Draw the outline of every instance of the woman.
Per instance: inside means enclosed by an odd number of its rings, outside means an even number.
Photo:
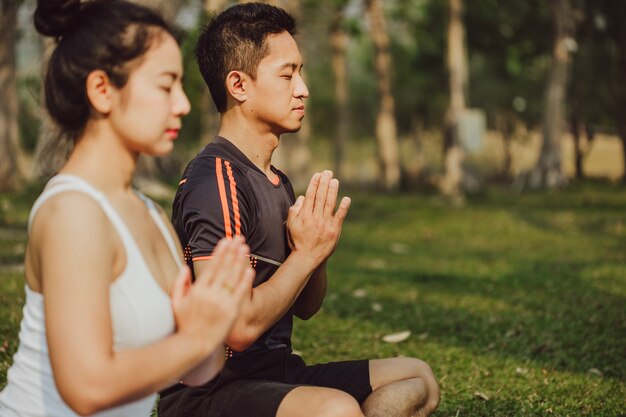
[[[0,416],[67,416],[80,415],[150,416],[157,391],[181,380],[188,384],[202,384],[214,376],[223,364],[222,343],[236,317],[245,288],[251,285],[253,273],[246,260],[247,247],[239,239],[221,243],[214,253],[214,267],[191,286],[189,269],[182,267],[180,244],[160,209],[130,186],[139,153],[157,156],[170,152],[181,125],[181,117],[189,112],[189,103],[182,89],[181,52],[167,24],[151,10],[120,0],[65,1],[39,0],[34,22],[39,32],[57,39],[57,45],[49,63],[45,83],[46,107],[59,126],[76,139],[74,149],[59,174],[50,180],[31,212],[25,263],[26,297],[19,344],[4,392],[0,393]]]

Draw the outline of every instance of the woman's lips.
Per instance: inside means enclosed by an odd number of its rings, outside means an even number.
[[[173,140],[174,140],[178,137],[179,129],[168,129],[167,131],[166,129],[166,134]]]

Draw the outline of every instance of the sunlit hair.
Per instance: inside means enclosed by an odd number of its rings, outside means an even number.
[[[149,48],[156,37],[166,32],[176,38],[174,31],[159,14],[145,7],[122,0],[94,0],[83,2],[79,0],[39,0],[34,17],[35,26],[41,34],[55,38],[57,44],[50,58],[47,68],[44,83],[46,106],[50,115],[63,131],[75,139],[84,129],[93,111],[86,93],[86,79],[93,70],[101,70],[105,72],[114,86],[120,88],[125,85],[133,67],[131,63],[142,57]]]
[[[235,70],[244,72],[255,80],[258,64],[270,52],[265,39],[270,35],[287,32],[293,36],[296,32],[296,24],[294,18],[281,8],[261,3],[247,3],[234,6],[218,15],[202,30],[197,45],[195,55],[202,75],[209,89],[217,109],[221,113],[225,111],[227,99],[225,83],[228,73]]]

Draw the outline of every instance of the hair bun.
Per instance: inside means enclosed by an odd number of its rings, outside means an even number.
[[[44,35],[54,37],[59,37],[65,34],[72,25],[77,16],[80,11],[81,4],[80,0],[38,0],[36,9],[34,15],[34,23],[37,30]]]

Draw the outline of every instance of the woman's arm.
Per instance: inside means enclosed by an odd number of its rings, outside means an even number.
[[[58,390],[68,405],[80,414],[88,414],[141,398],[168,386],[203,361],[219,346],[230,329],[246,286],[251,286],[252,273],[248,266],[236,261],[246,249],[240,244],[223,245],[219,260],[211,278],[190,286],[189,269],[181,270],[173,291],[172,302],[177,325],[176,333],[156,343],[142,348],[114,351],[111,318],[109,307],[109,287],[114,277],[114,266],[119,239],[109,221],[95,201],[79,193],[68,192],[52,198],[41,209],[33,225],[31,240],[35,250],[45,303],[46,326],[50,358]],[[233,276],[239,277],[239,285],[232,293],[223,289],[222,284],[226,276],[231,280]]]

